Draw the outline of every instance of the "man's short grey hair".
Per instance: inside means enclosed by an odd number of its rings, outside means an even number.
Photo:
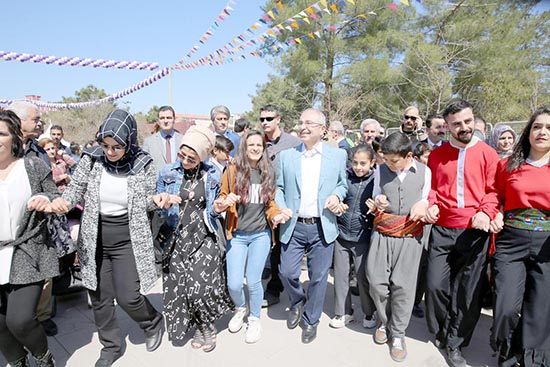
[[[222,113],[226,115],[229,118],[231,116],[230,111],[227,106],[222,105],[218,105],[214,107],[213,107],[210,112],[211,121],[214,121],[216,116],[218,113]]]
[[[305,110],[301,113],[310,112],[314,112],[316,116],[316,120],[315,122],[324,126],[326,126],[326,118],[322,111],[319,110],[315,108],[309,108]]]
[[[380,124],[377,120],[368,118],[370,119],[367,119],[363,120],[360,126],[360,130],[363,131],[366,126],[369,125],[375,125],[377,133],[378,133],[379,130],[381,125]]]
[[[9,105],[7,109],[10,110],[16,114],[20,119],[21,120],[26,120],[29,116],[29,111],[30,109],[39,110],[38,106],[31,102],[27,101],[14,101]]]
[[[331,130],[333,130],[343,135],[344,133],[344,127],[341,121],[332,121],[330,124]]]

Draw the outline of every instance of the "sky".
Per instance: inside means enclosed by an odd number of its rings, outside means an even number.
[[[147,2],[122,0],[112,1],[101,0],[91,1],[32,1],[10,1],[3,3],[2,39],[0,50],[33,54],[127,61],[156,62],[162,67],[176,64],[195,45],[202,46],[190,60],[202,57],[231,41],[257,21],[263,13],[260,8],[264,1],[234,0],[232,13],[203,46],[198,41],[227,4],[229,0],[178,1],[159,0]],[[249,58],[220,66],[202,66],[194,69],[174,71],[172,75],[172,104],[178,113],[209,114],[210,108],[220,103],[228,106],[232,113],[242,113],[252,109],[250,94],[255,94],[257,84],[266,82],[268,73],[273,71],[266,60],[258,57]],[[44,102],[58,102],[64,97],[74,96],[75,91],[92,84],[110,94],[123,90],[159,71],[143,71],[49,65],[0,60],[0,99],[22,99],[28,94],[40,95]],[[169,104],[169,79],[166,77],[118,101],[120,106],[128,106],[131,112],[146,112],[154,105]],[[255,50],[247,47],[246,52]]]

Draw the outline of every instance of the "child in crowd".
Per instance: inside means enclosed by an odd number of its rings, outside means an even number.
[[[215,166],[222,174],[230,159],[230,152],[234,149],[234,145],[232,141],[225,136],[217,135],[216,137],[215,144],[212,155],[210,158],[208,163]]]
[[[370,293],[373,298],[381,324],[374,334],[374,341],[378,344],[385,344],[391,336],[390,355],[393,360],[399,362],[405,360],[407,352],[404,340],[405,331],[409,323],[414,302],[416,285],[416,277],[411,275],[417,273],[422,252],[423,224],[421,220],[425,217],[428,204],[428,196],[430,191],[431,173],[428,167],[412,159],[412,146],[408,137],[399,131],[388,136],[381,145],[385,163],[377,167],[374,180],[373,199],[366,201],[370,211],[375,212],[374,227],[367,263],[367,276],[370,286]]]
[[[384,139],[384,137],[380,136],[376,136],[372,142],[372,147],[375,153],[375,164],[378,166],[384,163],[383,155],[381,150],[381,146]]]
[[[367,214],[369,210],[366,204],[366,200],[371,197],[374,183],[374,173],[375,153],[370,145],[361,144],[351,149],[351,157],[352,163],[351,167],[347,172],[348,192],[343,202],[347,210],[337,219],[339,228],[339,235],[335,243],[334,256],[335,317],[331,320],[329,325],[334,328],[341,328],[354,320],[351,298],[349,277],[350,269],[350,262],[353,261],[356,270],[358,287],[362,310],[365,316],[362,323],[365,328],[375,328],[378,322],[374,303],[369,294],[369,285],[366,275],[366,265],[372,227],[372,216]]]
[[[416,161],[421,163],[425,165],[427,165],[429,155],[433,149],[431,145],[429,143],[425,142],[419,142],[414,146],[413,151],[413,156]]]

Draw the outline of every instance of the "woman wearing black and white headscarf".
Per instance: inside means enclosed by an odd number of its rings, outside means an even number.
[[[52,203],[52,209],[57,212],[71,208],[85,197],[86,203],[82,216],[78,252],[84,284],[89,290],[100,341],[103,345],[100,357],[95,366],[109,366],[123,354],[123,339],[116,321],[114,299],[139,325],[146,335],[146,347],[149,352],[159,347],[162,337],[162,316],[140,292],[147,292],[158,278],[155,266],[152,237],[147,212],[163,205],[165,196],[155,195],[156,177],[151,157],[137,145],[137,122],[127,111],[115,110],[109,114],[100,127],[96,139],[100,145],[85,150],[70,183],[63,194],[63,198]]]

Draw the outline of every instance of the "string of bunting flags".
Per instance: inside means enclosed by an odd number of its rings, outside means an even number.
[[[204,34],[200,37],[198,43],[202,44],[206,43],[208,40],[220,26],[220,23],[224,21],[231,15],[231,11],[235,10],[231,6],[236,4],[236,0],[229,0],[227,4],[216,18],[216,19],[213,23]],[[199,50],[200,46],[198,45],[194,45],[179,62],[182,63],[186,60],[185,59],[190,57]]]
[[[317,21],[326,14],[340,13],[348,4],[355,4],[355,0],[320,0],[287,20],[276,25],[261,34],[247,41],[251,37],[255,35],[253,32],[275,20],[284,7],[281,1],[277,2],[273,8],[267,12],[243,33],[222,47],[207,56],[193,62],[181,65],[186,58],[180,59],[180,64],[165,67],[156,73],[141,81],[125,89],[101,99],[83,102],[67,103],[33,102],[40,107],[55,109],[75,109],[110,102],[124,97],[150,85],[169,75],[171,70],[183,70],[195,68],[201,66],[214,66],[245,59],[249,56],[259,57],[265,55],[269,50],[276,51],[283,48],[301,44],[309,39],[321,38],[321,31],[319,30],[251,52],[246,55],[231,56],[242,51],[246,48],[263,42],[270,37],[275,37],[286,32],[292,32],[306,24],[311,24],[311,19]],[[0,60],[40,63],[51,65],[125,69],[132,70],[155,70],[159,68],[158,63],[120,61],[71,57],[59,57],[4,51],[0,51]],[[225,19],[230,16],[233,9],[230,5],[235,5],[237,0],[229,0],[227,4],[211,27],[201,36],[199,43],[204,44]],[[330,25],[323,29],[336,32],[338,26],[350,21],[349,19],[336,25]],[[377,15],[373,10],[353,17],[366,19],[368,15]],[[200,47],[195,45],[185,56],[188,57],[197,52]],[[0,105],[8,105],[14,101],[9,99],[0,99]],[[398,9],[397,5],[392,2],[387,7],[394,11]],[[403,5],[410,6],[409,0],[399,0]]]
[[[155,82],[169,75],[170,71],[170,67],[165,67],[158,72],[143,80],[125,89],[101,99],[91,101],[72,103],[56,103],[33,101],[33,103],[40,107],[55,109],[74,109],[88,106],[97,105],[107,102],[111,102],[124,97],[150,85]],[[4,99],[0,99],[0,105],[8,105],[14,101],[12,100]]]
[[[243,33],[225,45],[208,55],[196,61],[178,67],[183,70],[197,67],[203,64],[208,64],[215,63],[215,59],[222,59],[234,54],[240,52],[246,48],[262,42],[271,37],[275,37],[286,32],[292,32],[297,29],[306,24],[311,24],[311,19],[317,21],[327,14],[342,12],[348,3],[354,4],[354,0],[320,0],[284,21],[275,25],[260,35],[246,42],[248,38],[255,35],[251,30],[258,28],[259,22],[264,23],[274,20],[278,13],[277,8],[273,8],[262,16],[254,25],[250,27]],[[278,8],[281,12],[284,8],[281,3],[277,3]]]
[[[0,51],[0,59],[7,61],[17,61],[25,63],[29,62],[52,65],[81,67],[110,68],[134,70],[147,70],[152,71],[159,68],[159,64],[155,62],[122,61],[73,57],[62,57],[7,51]]]

